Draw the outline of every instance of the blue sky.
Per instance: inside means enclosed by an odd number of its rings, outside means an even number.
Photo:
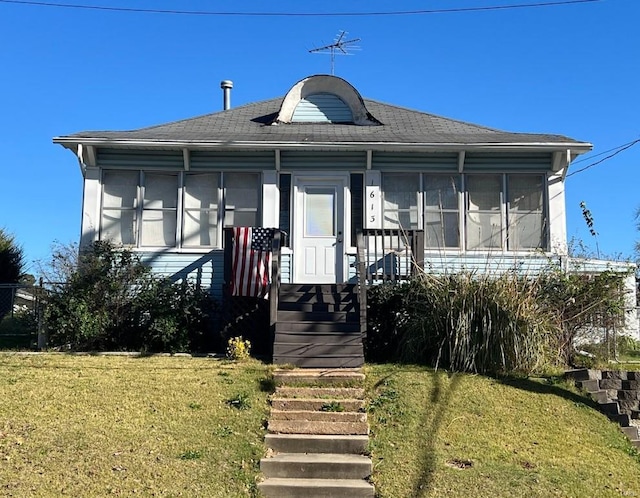
[[[76,159],[69,151],[52,144],[52,137],[87,130],[133,129],[221,110],[220,80],[233,79],[232,106],[284,95],[293,83],[308,75],[330,72],[330,56],[307,53],[310,48],[330,43],[341,29],[362,40],[353,56],[336,57],[336,75],[349,80],[365,97],[509,131],[557,133],[595,144],[593,152],[569,171],[574,171],[608,155],[595,155],[640,138],[640,29],[640,3],[636,0],[602,0],[565,5],[468,12],[387,16],[229,16],[160,14],[51,7],[0,1],[0,225],[14,234],[23,246],[29,263],[49,257],[51,243],[78,241],[83,180]],[[584,222],[579,205],[584,200],[594,217],[599,249],[603,254],[633,257],[634,242],[640,238],[633,216],[640,203],[640,148],[639,144],[567,180],[568,233],[595,250],[596,245]],[[66,0],[66,4],[228,12],[313,13],[378,12],[517,5],[551,2],[530,0],[315,1],[245,1],[236,3],[207,0]]]

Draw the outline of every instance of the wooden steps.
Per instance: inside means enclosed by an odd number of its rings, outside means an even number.
[[[288,364],[310,368],[360,367],[364,362],[362,333],[365,316],[358,299],[356,284],[281,284],[279,293],[273,352],[273,361],[277,364]]]

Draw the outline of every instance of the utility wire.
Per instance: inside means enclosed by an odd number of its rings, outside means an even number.
[[[628,149],[634,145],[640,142],[640,138],[619,147],[616,151],[609,155],[582,168],[581,168],[566,175],[566,178],[582,172],[595,166],[607,160]]]
[[[600,2],[604,0],[562,0],[547,2],[539,2],[523,4],[515,4],[499,6],[467,7],[440,9],[396,11],[343,12],[345,13],[329,12],[247,12],[232,11],[230,12],[220,11],[152,9],[102,6],[98,5],[74,4],[29,0],[0,0],[1,3],[76,9],[123,12],[186,15],[213,16],[275,17],[335,17],[348,16],[352,17],[417,15],[447,13],[491,11],[543,7]]]
[[[572,162],[573,165],[586,161],[591,160],[595,158],[624,147],[625,147],[630,144],[633,145],[635,141],[631,141],[631,142],[626,143],[612,148],[604,151],[597,154],[588,155],[587,157],[583,157]]]

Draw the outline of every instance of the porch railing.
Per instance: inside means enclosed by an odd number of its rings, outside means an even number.
[[[406,280],[424,269],[424,234],[422,230],[382,229],[364,229],[358,233],[357,239],[358,253],[358,271],[359,279],[363,284],[386,281],[399,281]]]

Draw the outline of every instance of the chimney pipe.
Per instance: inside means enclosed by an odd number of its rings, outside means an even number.
[[[223,110],[227,110],[230,109],[230,102],[231,90],[233,87],[233,82],[230,80],[222,80],[220,85],[223,90]]]

